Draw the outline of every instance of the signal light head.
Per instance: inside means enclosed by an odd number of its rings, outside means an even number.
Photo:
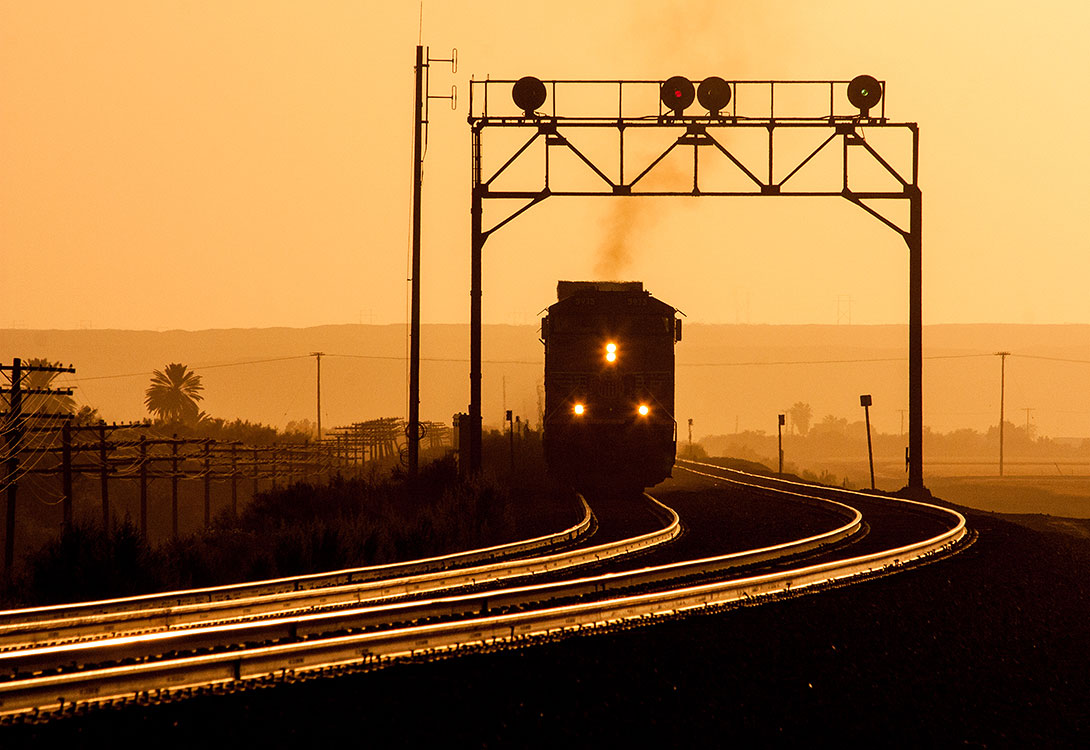
[[[697,89],[697,98],[700,104],[712,114],[717,115],[730,101],[732,93],[729,84],[721,78],[716,76],[712,76],[702,80]]]
[[[866,116],[871,108],[878,104],[882,96],[882,86],[874,77],[867,75],[861,75],[854,78],[848,85],[847,94],[849,100],[852,105],[859,109],[862,115]]]
[[[585,408],[584,404],[580,403],[576,403],[573,408],[574,415],[581,416],[585,413]]]
[[[606,361],[611,363],[616,361],[617,357],[617,346],[614,342],[610,342],[606,344],[606,352],[605,357]]]
[[[545,102],[547,94],[545,84],[538,78],[531,76],[525,76],[515,83],[512,90],[512,97],[514,102],[524,113],[525,117],[532,117],[534,112]]]
[[[644,404],[640,404],[637,409],[638,413],[642,416],[647,416],[650,410],[648,405]]]
[[[688,79],[682,76],[673,76],[663,83],[660,92],[660,97],[663,104],[677,116],[681,115],[685,108],[692,104],[695,94],[694,86]]]

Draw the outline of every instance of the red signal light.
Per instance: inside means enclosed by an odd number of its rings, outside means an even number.
[[[660,94],[660,99],[675,115],[680,116],[684,110],[692,103],[695,97],[695,89],[691,81],[682,76],[675,76],[668,79],[663,83]]]

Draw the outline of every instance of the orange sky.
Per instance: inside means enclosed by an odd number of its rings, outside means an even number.
[[[418,3],[248,0],[30,3],[0,0],[0,241],[6,266],[0,277],[0,327],[201,328],[405,321],[410,175],[412,60],[418,36]],[[425,186],[424,319],[455,323],[468,319],[469,136],[465,108],[469,75],[610,78],[720,75],[726,78],[849,78],[865,71],[888,82],[887,115],[921,124],[921,184],[924,190],[925,322],[1090,322],[1090,242],[1082,217],[1090,200],[1090,146],[1085,138],[1088,6],[1084,3],[924,2],[898,5],[870,2],[560,2],[425,2],[424,39],[437,57],[458,46],[459,71],[433,68],[433,93],[459,84],[459,111],[434,105]],[[906,321],[907,254],[899,237],[844,201],[781,199],[674,199],[641,203],[629,220],[631,261],[618,275],[642,279],[653,292],[700,322],[837,323],[837,302],[850,296],[854,323],[897,323]],[[485,322],[529,323],[554,299],[556,278],[593,278],[597,254],[624,209],[613,199],[549,200],[490,239],[485,255]]]

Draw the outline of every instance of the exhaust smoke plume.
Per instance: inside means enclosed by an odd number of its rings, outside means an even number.
[[[629,198],[619,198],[615,200],[609,218],[606,223],[606,235],[599,247],[594,269],[595,276],[602,280],[618,280],[632,264],[634,252],[641,233],[636,230],[643,224],[643,213],[638,205],[641,201]]]
[[[610,214],[603,227],[605,234],[598,248],[594,271],[599,280],[620,280],[622,275],[628,271],[640,249],[648,244],[651,229],[666,206],[658,199],[646,198],[610,198]],[[682,190],[684,181],[688,177],[687,172],[674,161],[668,158],[658,164],[647,176],[645,185],[661,189]]]

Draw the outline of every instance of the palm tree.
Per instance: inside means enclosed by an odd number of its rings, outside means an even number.
[[[187,366],[177,363],[170,363],[162,371],[154,370],[150,386],[146,389],[145,407],[161,421],[195,423],[199,420],[200,411],[196,403],[204,398],[200,393],[203,389],[200,376],[188,370]]]

